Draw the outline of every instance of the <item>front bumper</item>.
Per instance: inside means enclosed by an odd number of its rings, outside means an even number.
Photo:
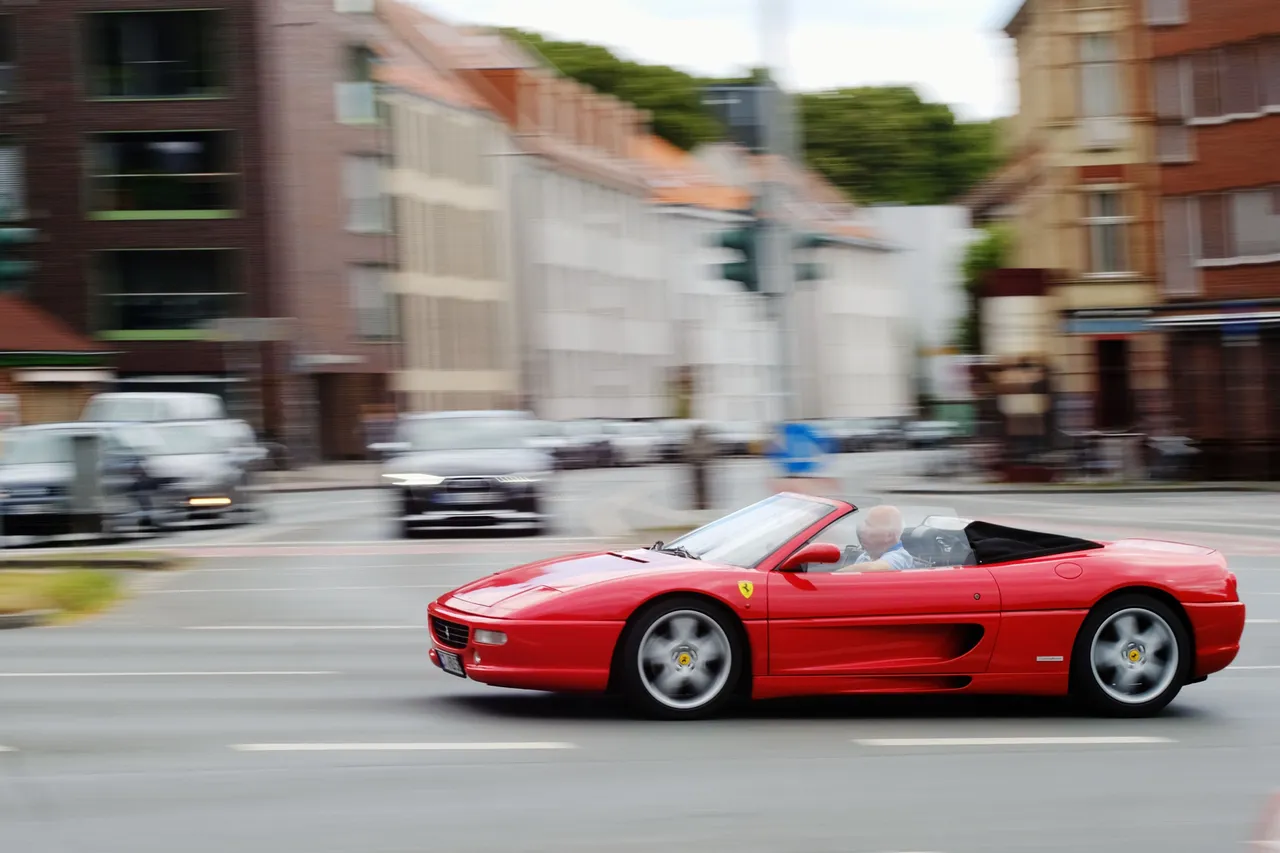
[[[466,614],[433,602],[428,608],[428,620],[432,643],[429,656],[433,664],[443,670],[440,652],[451,653],[460,657],[467,678],[494,686],[548,691],[601,692],[607,689],[613,652],[624,626],[622,622],[574,621],[543,621],[489,618]],[[501,631],[508,638],[503,645],[477,644],[474,639],[477,630]],[[437,620],[443,620],[452,627],[445,642]],[[457,627],[465,628],[465,638],[459,638]]]
[[[468,529],[480,527],[494,527],[510,529],[537,529],[543,527],[549,519],[542,509],[542,498],[537,488],[531,485],[502,488],[494,486],[477,492],[450,491],[447,487],[402,487],[400,494],[400,520],[405,527],[416,529]]]

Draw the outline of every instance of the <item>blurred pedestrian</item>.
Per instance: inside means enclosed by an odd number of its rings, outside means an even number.
[[[710,508],[708,468],[717,451],[715,443],[708,429],[702,424],[696,424],[691,431],[685,454],[690,466],[694,504],[695,509],[704,510]]]

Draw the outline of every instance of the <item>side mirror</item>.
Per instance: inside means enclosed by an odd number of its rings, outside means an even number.
[[[827,543],[812,543],[805,546],[786,560],[779,566],[778,570],[784,572],[795,571],[800,567],[808,563],[831,564],[839,563],[843,555],[842,549],[838,546]]]
[[[411,446],[406,442],[380,442],[369,445],[368,449],[373,453],[385,457],[390,457],[398,454],[410,452]]]

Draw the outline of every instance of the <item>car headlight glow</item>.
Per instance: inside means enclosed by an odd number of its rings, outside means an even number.
[[[395,485],[402,486],[431,486],[438,485],[444,481],[444,478],[439,476],[420,473],[392,473],[381,475],[386,479],[391,480]]]
[[[476,643],[488,645],[504,645],[507,641],[507,635],[503,632],[481,629],[474,631],[474,639]]]
[[[505,475],[495,478],[500,482],[507,484],[526,484],[539,482],[549,477],[549,472],[536,472],[532,473],[528,473]]]

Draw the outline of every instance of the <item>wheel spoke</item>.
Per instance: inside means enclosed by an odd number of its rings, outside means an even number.
[[[662,671],[655,682],[655,686],[661,691],[669,696],[673,696],[678,692],[680,687],[687,681],[687,676],[685,672],[672,667]]]
[[[1136,642],[1143,647],[1146,654],[1151,655],[1164,649],[1168,644],[1171,638],[1161,625],[1155,623],[1145,631],[1137,636]]]
[[[1138,632],[1138,622],[1135,616],[1128,614],[1119,619],[1114,623],[1121,643],[1135,642]]]
[[[1094,646],[1094,650],[1093,659],[1095,666],[1113,667],[1119,665],[1121,657],[1121,644],[1118,642],[1114,643],[1100,643]]]
[[[677,643],[688,643],[693,641],[696,636],[697,624],[694,618],[690,616],[682,616],[671,621],[671,639]]]
[[[1127,691],[1141,679],[1142,674],[1141,670],[1135,667],[1121,667],[1118,671],[1116,679],[1116,687]]]
[[[698,650],[698,654],[700,663],[710,663],[718,661],[722,659],[726,656],[728,649],[724,642],[718,634],[710,634],[705,638]]]

